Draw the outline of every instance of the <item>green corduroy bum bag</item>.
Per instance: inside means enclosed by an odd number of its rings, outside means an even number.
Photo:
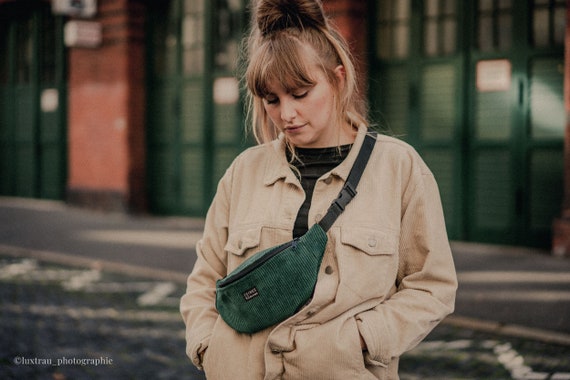
[[[216,307],[221,317],[227,324],[238,332],[251,334],[276,324],[292,316],[310,300],[313,294],[322,260],[328,239],[326,233],[356,194],[356,188],[375,143],[375,132],[367,136],[342,190],[321,221],[313,226],[302,236],[283,244],[260,251],[247,259],[228,275],[216,282]]]
[[[294,314],[298,310],[312,297],[324,251],[328,240],[326,232],[316,223],[302,236],[284,244],[261,251],[250,257],[234,270],[231,274],[217,282],[216,305],[218,311],[226,323],[238,332],[249,333],[254,333],[279,322]]]

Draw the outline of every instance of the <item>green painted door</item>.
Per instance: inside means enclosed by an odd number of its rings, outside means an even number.
[[[370,90],[372,118],[377,121],[383,131],[409,142],[418,150],[434,173],[439,185],[449,235],[456,239],[463,236],[465,227],[463,197],[465,185],[462,173],[465,163],[465,141],[462,127],[464,111],[464,58],[461,53],[461,42],[457,36],[462,32],[460,18],[463,2],[446,1],[380,0],[375,2],[374,20],[369,23],[375,27],[372,34],[373,43],[376,47],[371,73]]]
[[[0,195],[54,199],[62,199],[64,195],[66,176],[65,99],[64,91],[65,53],[63,46],[62,18],[52,16],[49,4],[38,2],[32,7],[27,4],[9,3],[0,6]]]
[[[550,245],[552,220],[560,213],[563,188],[563,139],[565,124],[563,97],[563,42],[566,1],[532,1],[525,5],[512,1],[478,1],[473,11],[473,18],[475,34],[470,52],[470,69],[469,164],[469,180],[468,235],[471,240],[546,247]]]
[[[372,39],[375,49],[372,65],[370,94],[373,116],[387,132],[402,138],[415,146],[433,171],[439,184],[450,239],[547,247],[551,239],[551,223],[560,211],[562,195],[563,137],[565,125],[562,88],[563,42],[566,2],[558,0],[539,0],[525,3],[506,0],[381,0],[373,2]]]
[[[156,213],[201,216],[205,214],[216,188],[216,184],[230,162],[244,147],[246,143],[242,133],[243,125],[238,82],[234,79],[239,43],[245,11],[241,0],[220,0],[212,2],[204,0],[175,0],[150,3],[150,24],[148,103],[148,155],[149,197],[151,210]]]

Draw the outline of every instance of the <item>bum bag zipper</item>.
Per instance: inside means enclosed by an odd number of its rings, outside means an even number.
[[[275,248],[275,250],[265,255],[251,265],[245,268],[241,271],[227,277],[219,282],[219,288],[224,287],[242,278],[256,269],[272,258],[285,250],[290,247],[296,247],[299,238],[295,238],[295,239]]]

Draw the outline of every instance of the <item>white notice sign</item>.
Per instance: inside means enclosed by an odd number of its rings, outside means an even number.
[[[481,92],[504,91],[508,91],[511,86],[512,69],[510,60],[505,59],[493,60],[479,61],[476,66],[476,84],[477,90]]]

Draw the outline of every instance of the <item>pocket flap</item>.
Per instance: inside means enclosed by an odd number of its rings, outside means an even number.
[[[394,235],[387,232],[366,227],[347,227],[343,226],[341,229],[341,242],[346,245],[349,245],[370,255],[391,255],[395,253],[397,249],[398,240]]]
[[[246,250],[253,248],[258,247],[260,243],[261,233],[261,227],[255,227],[257,228],[248,229],[234,232],[228,236],[228,240],[226,245],[225,250],[233,254],[238,256],[242,256]]]

